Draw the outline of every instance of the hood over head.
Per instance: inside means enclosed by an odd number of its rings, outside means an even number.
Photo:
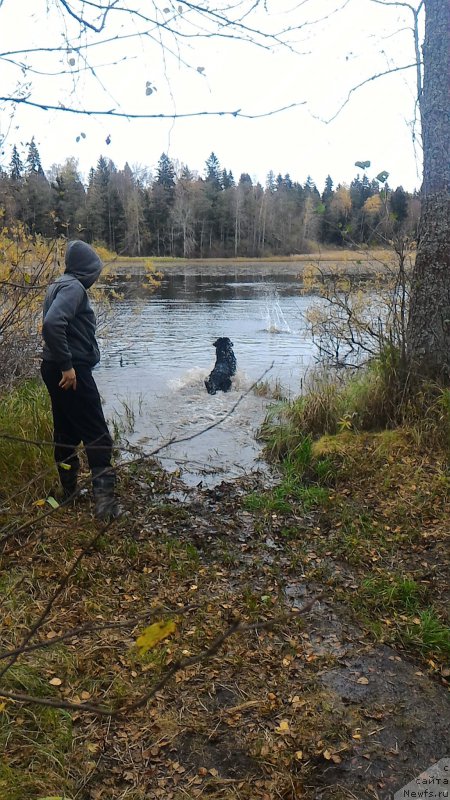
[[[74,275],[83,285],[86,289],[92,286],[99,276],[103,267],[103,265],[99,257],[92,247],[86,243],[80,240],[73,240],[68,243],[65,255],[65,273]]]

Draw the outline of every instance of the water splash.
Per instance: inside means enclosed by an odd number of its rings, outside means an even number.
[[[265,330],[270,333],[279,334],[285,333],[290,334],[295,334],[296,332],[290,326],[283,313],[278,296],[273,296],[275,297],[266,300],[265,319]]]
[[[173,379],[169,379],[167,385],[170,390],[177,392],[187,388],[200,388],[204,389],[204,382],[210,371],[200,367],[194,367],[189,369],[181,375]]]

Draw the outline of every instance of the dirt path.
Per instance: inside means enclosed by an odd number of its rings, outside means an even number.
[[[247,626],[278,618],[277,626],[235,633],[212,658],[179,671],[146,706],[121,719],[106,720],[75,712],[70,742],[58,754],[62,770],[55,766],[56,756],[48,762],[31,748],[27,706],[18,708],[6,749],[17,782],[6,789],[0,773],[0,800],[36,800],[50,794],[77,800],[177,800],[200,797],[247,800],[312,800],[388,798],[423,770],[448,754],[450,711],[447,680],[433,676],[431,668],[387,646],[376,643],[336,600],[336,584],[329,575],[351,588],[354,577],[346,565],[318,555],[314,544],[322,535],[313,512],[281,520],[275,513],[269,525],[243,507],[243,497],[257,486],[257,478],[222,485],[210,490],[186,490],[151,471],[123,479],[121,488],[131,514],[88,557],[42,634],[43,638],[89,620],[119,619],[136,615],[153,606],[162,605],[177,626],[176,635],[141,657],[133,644],[143,625],[131,632],[109,631],[70,642],[64,650],[50,648],[26,663],[44,677],[46,694],[55,675],[60,683],[54,696],[105,703],[130,702],[144,693],[177,661],[205,650],[217,634],[238,618]],[[78,550],[80,538],[92,528],[89,508],[80,507],[74,529],[72,512],[62,512],[71,542],[65,540],[61,521],[48,523],[44,542],[24,558],[22,552],[10,560],[15,581],[23,567],[33,563],[34,599],[39,608],[45,585]],[[314,596],[321,597],[304,617],[293,614]],[[33,784],[19,781],[22,772],[39,776]],[[53,731],[45,745],[50,752],[56,735]],[[27,737],[19,738],[25,724]]]
[[[449,753],[450,701],[446,685],[430,676],[422,665],[386,645],[378,645],[349,619],[348,609],[335,604],[333,590],[319,579],[318,559],[310,539],[297,562],[282,533],[260,529],[256,517],[241,508],[241,500],[250,482],[223,485],[207,492],[189,492],[184,501],[166,505],[160,534],[167,529],[167,519],[173,517],[173,553],[182,577],[181,594],[195,596],[202,610],[204,634],[210,625],[214,631],[238,613],[242,620],[266,619],[286,611],[286,622],[272,631],[234,637],[211,662],[179,675],[174,686],[167,687],[158,699],[159,713],[169,712],[173,727],[169,738],[162,734],[161,749],[146,762],[150,772],[143,797],[171,797],[304,798],[389,798],[411,779]],[[289,618],[289,612],[306,604],[312,596],[323,596],[303,619]],[[304,530],[315,531],[314,516],[296,519],[299,541]],[[138,538],[144,541],[148,531],[157,536],[158,525],[153,514],[151,523],[144,522]],[[128,766],[128,781],[142,791],[142,773],[138,777]],[[326,566],[342,575],[342,565],[329,562]],[[351,585],[352,575],[346,571],[341,580]]]

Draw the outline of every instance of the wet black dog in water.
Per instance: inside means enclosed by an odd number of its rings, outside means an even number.
[[[220,337],[212,344],[216,349],[216,362],[213,369],[205,383],[206,388],[209,394],[213,395],[219,390],[226,392],[230,390],[231,386],[231,377],[236,373],[236,359],[233,350],[233,344],[228,337]]]

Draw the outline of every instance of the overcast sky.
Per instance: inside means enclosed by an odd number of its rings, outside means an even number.
[[[223,27],[221,37],[183,37],[177,40],[172,34],[122,12],[110,13],[104,31],[79,37],[79,25],[62,12],[57,0],[4,0],[0,5],[0,54],[29,48],[64,47],[67,40],[79,45],[112,39],[109,43],[90,47],[88,51],[3,55],[1,96],[15,96],[20,89],[31,101],[80,108],[140,114],[164,114],[238,110],[253,116],[298,103],[294,108],[263,118],[205,117],[171,120],[135,120],[82,116],[1,102],[0,135],[4,136],[2,163],[8,166],[14,142],[26,154],[26,143],[34,134],[45,169],[74,155],[84,176],[102,153],[121,168],[126,161],[154,168],[162,152],[203,174],[204,162],[212,150],[237,179],[243,170],[262,183],[270,169],[304,182],[309,173],[321,190],[328,172],[335,182],[349,182],[356,173],[355,160],[371,160],[370,178],[387,169],[391,187],[420,188],[420,149],[413,146],[411,125],[414,118],[415,69],[404,70],[369,83],[357,91],[333,122],[326,123],[338,110],[354,86],[377,73],[415,62],[410,16],[405,8],[362,0],[267,0],[268,13],[260,5],[242,21],[246,26],[270,33],[292,26],[304,26],[283,37],[292,47],[272,46],[265,36],[253,44],[233,39]],[[123,0],[121,6],[158,9],[159,19],[185,34],[198,33],[200,23],[208,34],[208,24],[178,3]],[[235,0],[235,14],[255,4],[249,0]],[[209,2],[209,9],[225,8],[226,2]],[[80,11],[82,0],[72,0],[72,9]],[[36,72],[25,72],[17,63],[33,68]]]

